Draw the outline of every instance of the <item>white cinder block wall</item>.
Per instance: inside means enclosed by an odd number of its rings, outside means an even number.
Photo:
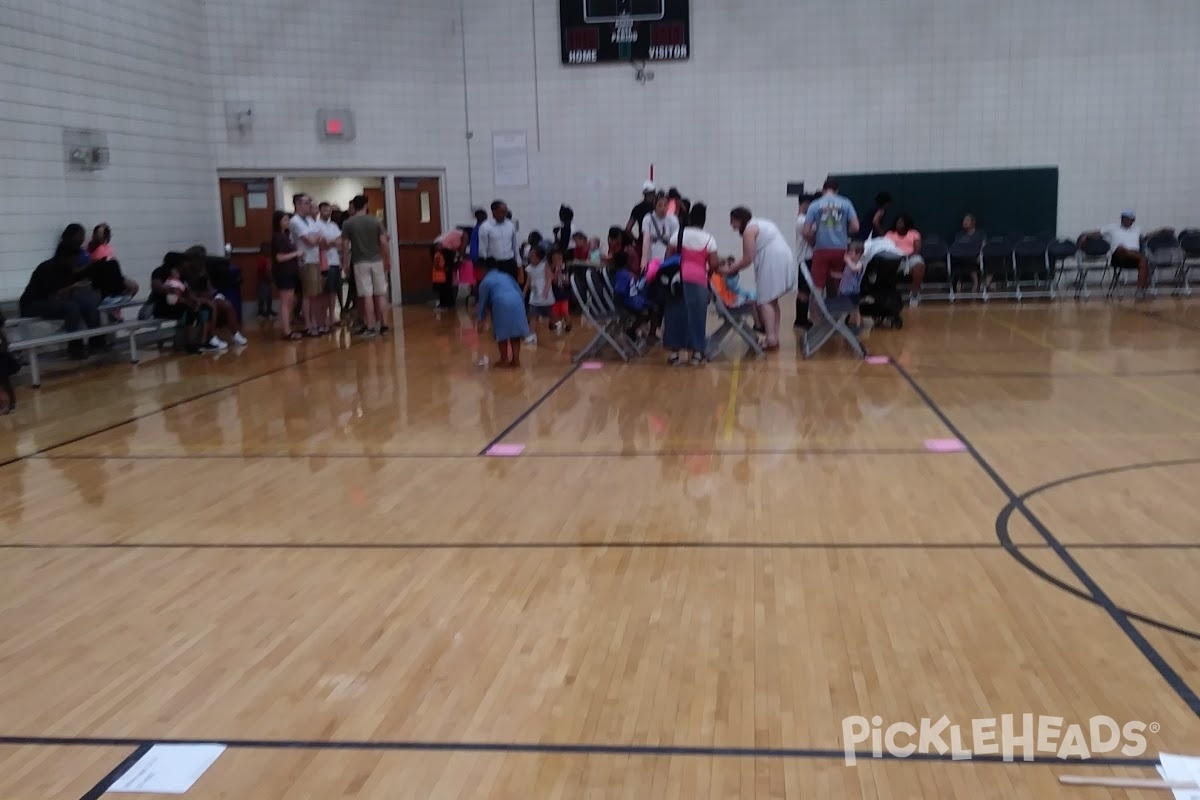
[[[512,204],[525,230],[552,228],[560,201],[574,206],[580,226],[592,232],[625,218],[653,161],[659,180],[711,204],[710,226],[726,249],[734,247],[724,213],[738,202],[786,224],[795,206],[783,193],[789,178],[817,186],[828,172],[897,171],[1055,165],[1060,166],[1060,232],[1069,233],[1114,220],[1122,206],[1136,205],[1143,225],[1200,225],[1200,110],[1190,89],[1200,72],[1200,4],[1192,0],[906,0],[902,7],[875,0],[847,0],[833,5],[774,0],[692,0],[693,58],[687,63],[651,65],[656,79],[641,87],[628,66],[564,68],[558,55],[558,0],[467,0],[464,27],[456,0],[411,0],[393,5],[347,0],[335,14],[278,0],[207,0],[218,101],[252,99],[258,116],[253,145],[217,144],[219,166],[445,166],[451,222],[467,221],[471,201],[483,206],[499,192]],[[491,132],[512,129],[529,131],[531,187],[499,190],[492,185]],[[357,112],[358,142],[320,146],[315,137],[315,108],[341,100]],[[466,34],[466,91],[472,132],[470,181],[466,175],[461,41]]]
[[[0,0],[0,300],[19,296],[32,269],[51,254],[63,228],[72,221],[89,227],[106,220],[113,226],[117,253],[126,271],[144,283],[166,250],[193,243],[217,244],[218,215],[213,156],[205,125],[211,97],[203,44],[203,16],[199,0]],[[112,161],[107,169],[92,174],[67,173],[61,134],[64,127],[96,129],[106,134]]]
[[[735,247],[724,213],[738,202],[787,224],[795,206],[783,193],[790,178],[817,185],[828,172],[897,171],[1059,165],[1061,233],[1112,221],[1122,206],[1136,205],[1143,226],[1200,224],[1200,112],[1191,89],[1200,71],[1200,3],[1188,0],[906,0],[902,7],[875,0],[846,0],[833,6],[780,0],[692,0],[692,60],[651,66],[656,79],[639,87],[629,66],[563,68],[558,53],[557,0],[465,0],[465,26],[456,0],[344,1],[336,7],[269,0],[64,0],[0,0],[0,167],[7,210],[0,218],[0,296],[12,295],[67,221],[113,221],[122,257],[152,260],[168,248],[202,237],[216,226],[215,168],[274,170],[427,168],[446,171],[449,222],[468,221],[471,204],[484,205],[499,193],[511,202],[525,230],[552,228],[560,201],[575,206],[579,226],[595,233],[626,216],[653,161],[658,179],[713,207],[710,224],[726,250]],[[108,130],[114,164],[98,176],[64,178],[59,128],[88,124]],[[492,184],[491,133],[514,128],[529,132],[530,187],[498,190]],[[357,140],[343,145],[318,142],[315,115],[318,107],[348,106],[356,112]],[[250,141],[231,141],[225,121],[225,102],[250,102],[255,120]],[[468,154],[464,99],[474,135]]]

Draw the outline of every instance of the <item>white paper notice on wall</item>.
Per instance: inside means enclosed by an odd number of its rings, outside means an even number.
[[[253,209],[266,209],[268,206],[268,198],[266,193],[258,192],[252,192],[248,194],[248,208]]]
[[[496,187],[528,187],[528,144],[526,131],[498,131],[493,133],[494,183]]]
[[[182,794],[187,792],[225,749],[225,745],[219,744],[156,744],[109,788],[110,793]]]

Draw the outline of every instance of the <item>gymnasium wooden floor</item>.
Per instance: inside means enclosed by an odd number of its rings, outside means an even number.
[[[410,309],[387,340],[284,343],[257,336],[243,353],[99,366],[52,378],[0,426],[0,798],[96,799],[138,746],[179,740],[229,744],[187,798],[930,798],[1162,797],[1161,793],[1059,787],[1059,774],[1153,776],[1157,752],[1200,753],[1200,304],[1161,300],[1150,304],[920,307],[901,332],[873,331],[867,345],[893,363],[855,363],[838,344],[805,363],[790,348],[764,361],[726,359],[702,369],[668,369],[657,354],[633,365],[574,370],[561,338],[527,350],[519,373],[479,371],[463,321]],[[951,759],[950,754],[844,763],[842,719],[857,715],[914,724],[944,716],[970,730],[971,720],[1027,712],[1084,724],[1096,714],[1151,725],[1145,754],[1103,753],[1087,764]],[[494,442],[525,445],[515,459],[480,456]],[[960,439],[964,452],[929,452],[933,439]]]

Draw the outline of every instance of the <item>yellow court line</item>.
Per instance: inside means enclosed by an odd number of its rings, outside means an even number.
[[[1128,379],[1103,370],[1093,362],[1073,352],[1054,347],[1043,338],[1037,337],[1015,326],[991,317],[986,317],[987,322],[1002,327],[1015,334],[1054,353],[1068,358],[1082,368],[1098,376],[1107,378],[1143,396],[1162,407],[1200,423],[1200,414],[1163,398],[1159,394],[1134,383]]]
[[[730,387],[724,423],[724,441],[729,442],[732,440],[736,415],[736,402],[740,375],[741,357],[735,358],[730,383]]]

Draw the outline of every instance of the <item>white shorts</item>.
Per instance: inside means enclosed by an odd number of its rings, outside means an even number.
[[[387,281],[382,261],[374,261],[372,262],[355,262],[353,269],[359,297],[382,296],[387,296]]]

